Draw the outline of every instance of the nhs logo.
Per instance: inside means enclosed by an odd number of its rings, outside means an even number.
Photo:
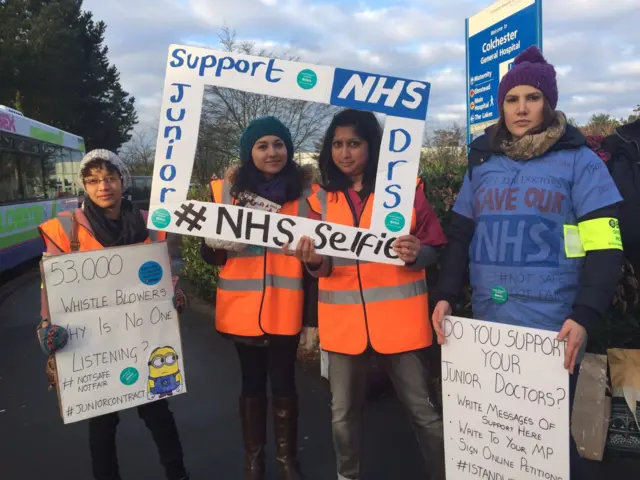
[[[389,77],[336,68],[331,95],[331,104],[337,106],[378,112],[393,116],[421,120],[426,120],[428,100],[430,87],[429,83],[407,80],[394,77]]]

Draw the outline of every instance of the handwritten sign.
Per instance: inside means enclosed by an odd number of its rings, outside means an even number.
[[[430,83],[336,68],[171,44],[168,56],[150,203],[152,211],[163,208],[172,212],[175,205],[186,201],[193,168],[205,86],[214,86],[276,97],[308,101],[377,112],[386,114],[382,143],[380,151],[371,225],[369,230],[359,229],[360,237],[370,233],[396,238],[409,232],[430,88]],[[184,222],[178,225],[179,217],[155,217],[149,215],[148,228],[198,236],[202,231],[189,228]],[[388,259],[379,249],[373,260],[388,263],[398,263],[396,259]],[[343,250],[335,249],[330,242],[324,249],[324,254],[338,256]],[[209,230],[207,235],[224,240],[231,239]],[[238,237],[237,242],[250,243],[248,239]],[[313,228],[307,231],[320,241]],[[266,246],[277,247],[276,243],[267,241]],[[295,237],[292,246],[298,241]]]
[[[544,478],[558,480],[569,480],[569,423],[568,372],[563,368],[565,344],[556,340],[556,333],[547,331],[449,316],[445,321],[446,342],[442,349],[442,375],[446,469],[448,480],[483,478],[499,480],[518,480],[524,478]]]
[[[169,222],[165,230],[169,232],[203,237],[280,249],[288,242],[294,247],[298,239],[303,235],[315,237],[315,244],[317,252],[331,256],[394,264],[403,264],[392,249],[395,238],[384,232],[377,234],[371,231],[332,223],[314,221],[310,219],[257,210],[247,209],[235,206],[195,201],[189,201],[181,203],[166,205],[162,207],[152,206],[149,215]]]
[[[42,269],[52,323],[67,328],[69,335],[68,345],[56,354],[59,402],[64,423],[71,423],[117,411],[186,392],[183,359],[178,317],[173,305],[173,287],[169,255],[166,242],[154,243],[43,257]]]

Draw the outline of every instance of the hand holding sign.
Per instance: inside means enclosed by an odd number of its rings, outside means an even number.
[[[432,316],[432,320],[433,326],[437,336],[438,344],[442,345],[445,344],[445,339],[446,337],[444,327],[444,320],[446,316],[451,315],[452,311],[452,308],[449,302],[443,300],[438,302],[433,312]]]
[[[577,356],[580,350],[587,338],[587,333],[584,327],[571,319],[567,319],[564,323],[561,330],[558,334],[557,339],[560,341],[567,341],[565,356],[564,367],[568,370],[570,374],[573,374]]]
[[[421,245],[419,240],[414,235],[405,235],[398,238],[393,245],[393,249],[404,262],[408,264],[415,262],[420,251]]]
[[[297,259],[313,268],[319,267],[323,261],[323,257],[315,252],[315,246],[312,238],[303,235],[298,242],[295,252],[290,250],[288,241],[283,247],[284,253],[291,255],[291,254],[295,255]]]

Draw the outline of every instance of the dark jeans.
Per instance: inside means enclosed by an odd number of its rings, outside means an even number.
[[[277,397],[291,397],[296,396],[295,376],[295,366],[299,336],[279,340],[267,346],[255,346],[237,342],[235,344],[240,362],[242,378],[242,396],[251,398],[266,397],[267,380],[270,380],[272,396]]]
[[[166,400],[161,400],[143,405],[137,408],[139,416],[151,432],[159,454],[161,463],[165,469],[167,480],[179,480],[187,477],[183,462],[183,454],[175,420]],[[91,418],[89,422],[89,438],[93,472],[95,480],[121,480],[118,463],[116,447],[116,432],[119,421],[119,413],[112,413],[103,416]]]

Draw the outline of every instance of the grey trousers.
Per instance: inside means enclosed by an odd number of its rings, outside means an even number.
[[[362,437],[362,416],[366,393],[367,374],[370,363],[368,353],[357,355],[345,355],[329,352],[329,379],[332,396],[332,428],[334,447],[337,460],[338,480],[359,480]],[[404,353],[379,356],[389,375],[397,395],[407,411],[421,451],[426,462],[430,480],[444,480],[444,447],[442,418],[432,407],[428,400],[428,393],[426,379],[427,372],[422,357],[425,351],[414,351]]]

